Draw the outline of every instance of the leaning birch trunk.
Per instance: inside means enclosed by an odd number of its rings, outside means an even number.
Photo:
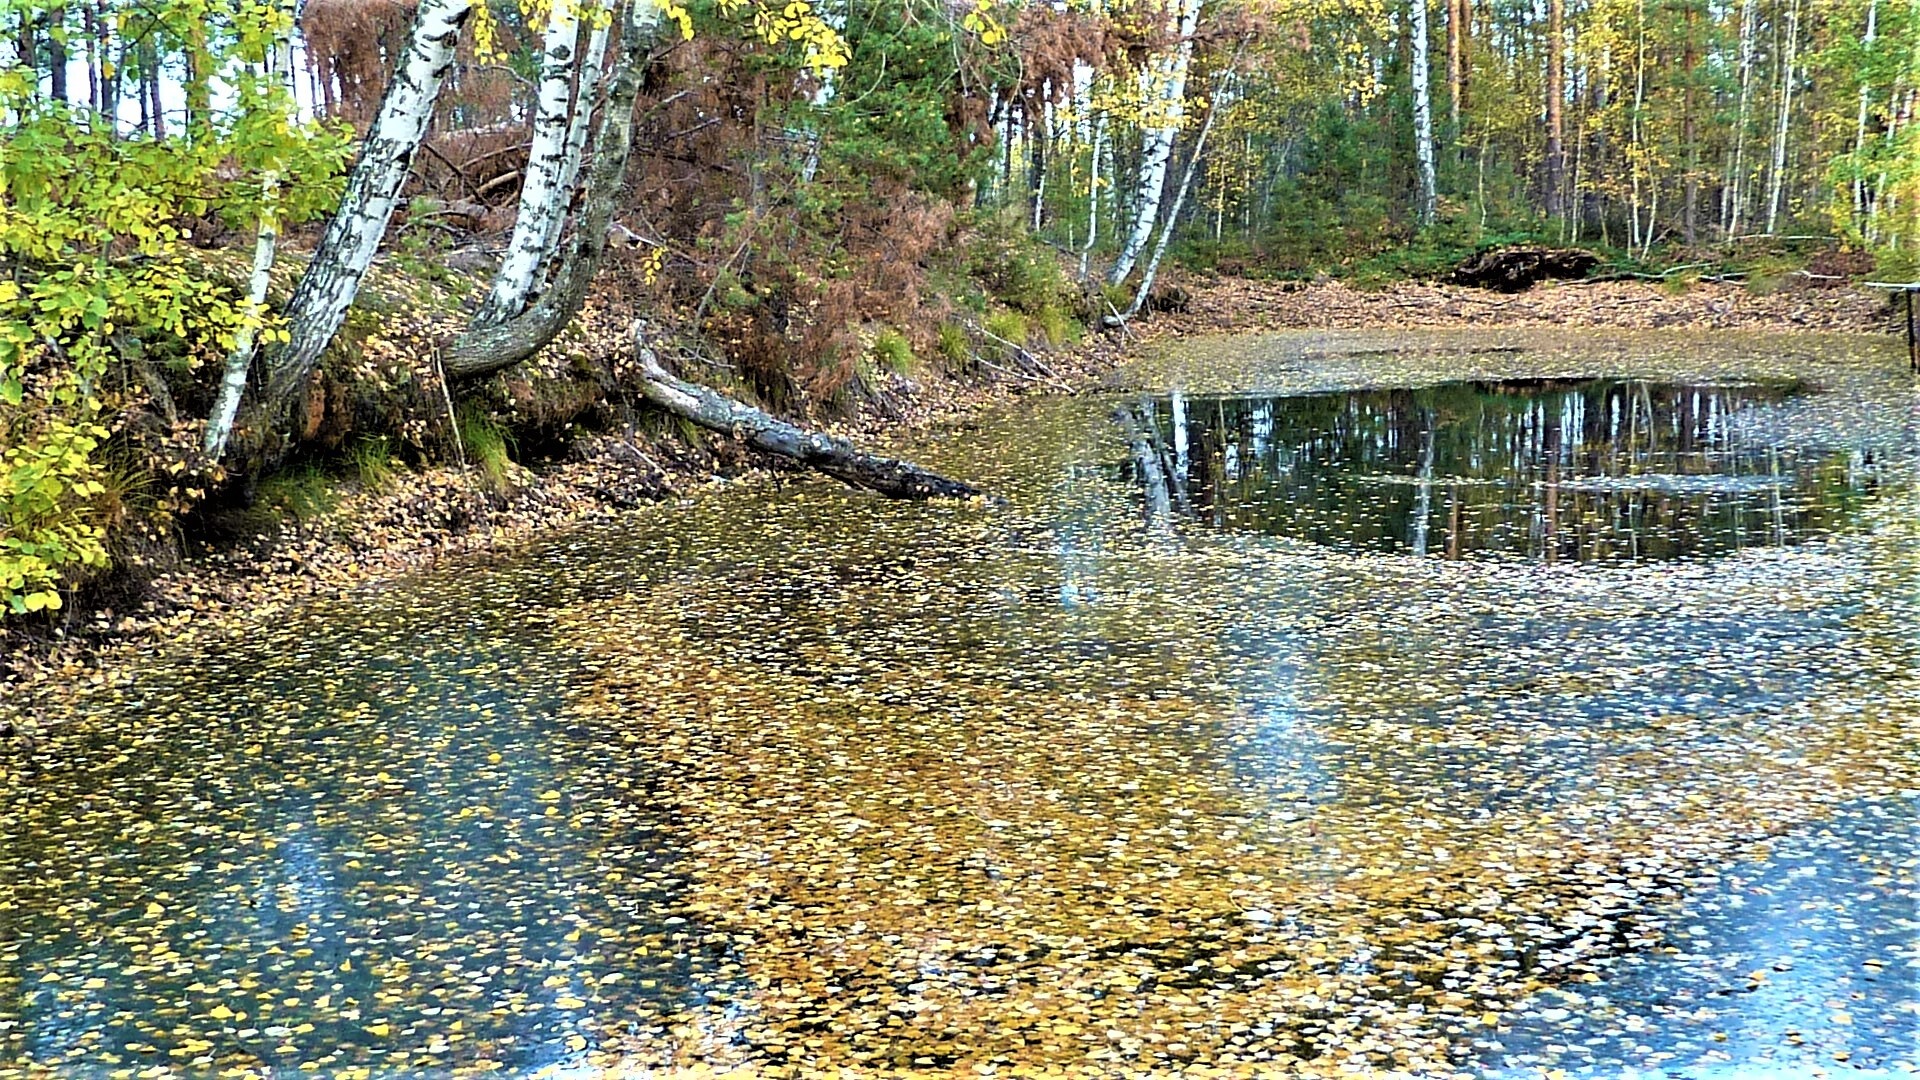
[[[254,356],[259,326],[267,309],[266,300],[277,249],[278,230],[277,217],[278,172],[269,170],[262,177],[263,206],[257,228],[256,243],[249,281],[245,316],[227,358],[216,400],[210,414],[203,447],[208,458],[216,462],[223,456],[241,403],[247,375]]]
[[[1782,63],[1780,104],[1772,151],[1772,166],[1769,178],[1766,232],[1772,234],[1776,232],[1784,183],[1794,84],[1794,68],[1796,64],[1799,32],[1799,1],[1794,0],[1789,9],[1784,55]]]
[[[552,283],[524,313],[502,323],[472,325],[441,354],[442,369],[450,379],[470,379],[508,369],[522,362],[550,342],[579,311],[606,249],[614,208],[623,187],[630,155],[632,119],[643,70],[663,12],[658,0],[634,0],[622,36],[622,54],[595,139],[595,149],[584,194],[584,207],[561,265],[554,271]]]
[[[421,0],[408,47],[392,79],[341,200],[291,298],[288,310],[289,340],[269,358],[265,401],[270,409],[286,403],[301,386],[343,322],[384,235],[414,155],[426,131],[440,86],[454,61],[456,43],[472,9],[472,0]]]
[[[1165,224],[1158,237],[1133,299],[1127,310],[1121,317],[1122,321],[1133,318],[1142,308],[1154,283],[1159,268],[1169,246],[1198,166],[1203,157],[1208,136],[1216,117],[1220,98],[1226,93],[1228,87],[1222,86],[1219,91],[1211,95],[1206,113],[1177,190]]]
[[[520,314],[537,285],[545,254],[545,240],[564,214],[570,193],[565,184],[571,98],[576,70],[579,66],[579,0],[553,0],[544,33],[544,48],[529,150],[513,232],[488,294],[472,321],[479,325],[496,325]],[[590,109],[587,87],[583,84],[578,108]]]
[[[280,170],[267,168],[261,176],[262,208],[257,226],[255,250],[249,280],[245,316],[227,358],[202,445],[209,460],[219,462],[227,447],[243,396],[248,372],[255,355],[259,329],[267,310],[267,294],[277,253]],[[297,105],[291,37],[282,35],[268,52],[266,71],[269,77],[278,76],[290,107]]]
[[[1419,187],[1416,217],[1422,226],[1433,225],[1437,208],[1437,189],[1430,86],[1429,53],[1429,33],[1427,0],[1411,0],[1411,11],[1413,120],[1414,124]]]
[[[738,438],[756,449],[794,460],[853,486],[898,499],[969,498],[982,494],[978,489],[904,461],[861,452],[846,441],[797,427],[705,387],[679,379],[663,368],[650,347],[644,322],[634,323],[634,345],[643,381],[642,392],[648,400],[670,413],[702,427]]]
[[[585,55],[582,60],[576,103],[570,118],[560,185],[562,207],[571,206],[578,189],[581,167],[605,73],[605,60],[613,18],[613,13],[596,10]],[[566,216],[564,212],[552,216],[541,242],[540,262],[542,266],[548,265],[557,246]]]
[[[1131,274],[1155,227],[1176,133],[1181,125],[1187,72],[1201,0],[1175,0],[1170,28],[1178,40],[1172,55],[1155,66],[1161,83],[1158,93],[1162,113],[1147,134],[1133,207],[1134,219],[1119,256],[1106,277],[1109,284],[1118,285]]]

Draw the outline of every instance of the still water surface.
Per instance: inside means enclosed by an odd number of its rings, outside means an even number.
[[[1005,496],[1005,506],[895,507],[813,481],[752,485],[574,532],[512,561],[375,589],[251,632],[204,654],[158,660],[127,690],[93,698],[31,753],[8,752],[0,853],[0,1069],[537,1070],[621,1061],[960,1067],[991,1061],[1169,1068],[1200,1060],[1319,1073],[1347,1064],[1419,1075],[1528,1075],[1539,1066],[1699,1077],[1911,1068],[1920,1007],[1914,922],[1920,576],[1914,393],[1897,348],[1867,341],[1518,336],[1497,353],[1462,335],[1295,335],[1212,343],[1141,366],[1103,396],[1030,402],[908,449]]]

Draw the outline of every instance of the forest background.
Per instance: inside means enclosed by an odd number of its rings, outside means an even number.
[[[810,423],[893,407],[930,379],[1049,378],[1043,352],[1142,314],[1165,267],[1246,277],[1341,278],[1367,285],[1443,274],[1472,253],[1516,242],[1587,248],[1609,275],[1740,280],[1752,291],[1920,276],[1920,0],[1074,0],[1066,2],[779,0],[268,0],[3,0],[0,10],[0,612],[0,632],[60,633],[76,612],[115,604],[195,548],[299,527],[341,484],[376,486],[413,464],[459,460],[487,498],[504,498],[519,460],[563,457],[588,433],[699,442],[687,419],[648,405],[668,362],[689,378]]]

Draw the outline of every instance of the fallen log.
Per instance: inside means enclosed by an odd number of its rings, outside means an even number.
[[[1449,283],[1512,293],[1523,291],[1544,279],[1575,280],[1584,278],[1599,265],[1600,259],[1591,252],[1578,249],[1558,249],[1524,246],[1493,249],[1476,254],[1458,265],[1448,277]]]
[[[794,460],[851,485],[895,499],[968,498],[982,494],[974,486],[939,475],[912,463],[862,452],[845,440],[797,427],[703,386],[681,380],[663,368],[648,343],[645,323],[637,321],[632,334],[643,381],[642,393],[652,403],[699,426],[736,437],[756,449]]]

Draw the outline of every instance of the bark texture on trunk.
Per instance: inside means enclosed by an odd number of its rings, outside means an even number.
[[[600,123],[584,198],[585,205],[561,265],[554,273],[551,285],[523,314],[502,323],[472,326],[451,344],[442,357],[443,369],[449,378],[470,379],[498,372],[519,364],[550,342],[580,310],[606,249],[614,209],[624,184],[630,155],[633,111],[648,54],[659,23],[660,8],[650,0],[635,0],[623,33],[622,54]]]
[[[544,32],[542,63],[537,89],[531,139],[513,233],[488,295],[473,320],[476,325],[490,325],[506,321],[521,313],[535,289],[546,254],[545,239],[564,213],[570,193],[564,185],[575,71],[579,65],[580,0],[553,0]],[[587,88],[583,83],[580,108],[587,108]]]
[[[342,324],[383,237],[414,156],[431,119],[434,101],[446,74],[453,64],[458,39],[472,9],[472,0],[422,0],[408,47],[385,95],[342,198],[290,300],[288,311],[290,341],[269,358],[266,403],[272,409],[293,398]]]
[[[654,404],[701,427],[738,438],[758,450],[789,458],[856,487],[897,499],[968,498],[982,494],[977,488],[907,462],[862,452],[844,440],[797,427],[707,388],[677,378],[662,367],[648,344],[646,324],[635,323],[634,343],[643,379],[643,394]]]

